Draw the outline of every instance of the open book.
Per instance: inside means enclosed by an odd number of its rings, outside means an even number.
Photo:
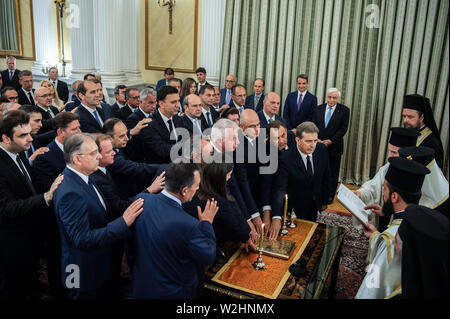
[[[349,189],[345,185],[341,184],[337,192],[337,198],[340,203],[344,206],[357,218],[360,223],[364,224],[368,222],[368,216],[371,214],[371,210],[365,210],[364,207],[366,206],[362,200]]]

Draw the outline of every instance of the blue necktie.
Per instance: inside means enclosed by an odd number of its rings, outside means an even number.
[[[210,128],[213,126],[210,118],[210,112],[206,112],[206,116],[208,124]]]
[[[330,107],[329,107],[326,115],[325,122],[325,128],[327,127],[331,117],[332,112],[332,108]]]
[[[30,158],[35,151],[34,147],[32,143],[30,143],[30,149],[26,151],[26,153],[28,160],[30,164],[31,167],[32,165],[32,160],[31,162]]]
[[[269,124],[272,123],[273,119],[271,117],[268,121]]]
[[[101,128],[103,126],[101,122],[98,114],[96,110],[94,110],[93,113],[97,122],[98,122],[98,123]]]
[[[231,90],[228,90],[227,88],[226,98],[225,100],[226,104],[229,104],[231,99]]]

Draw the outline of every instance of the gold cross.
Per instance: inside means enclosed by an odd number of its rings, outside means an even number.
[[[158,5],[162,8],[166,6],[168,7],[169,15],[169,34],[173,34],[172,30],[173,26],[173,8],[175,5],[175,0],[158,0]]]

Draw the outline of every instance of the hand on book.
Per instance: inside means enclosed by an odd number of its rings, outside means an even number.
[[[382,211],[382,207],[380,205],[376,204],[371,204],[364,207],[364,209],[369,210],[370,210],[374,213],[379,216],[384,216],[383,212]]]

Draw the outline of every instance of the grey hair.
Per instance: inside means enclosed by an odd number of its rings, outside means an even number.
[[[64,142],[64,158],[66,163],[69,164],[73,164],[73,157],[82,153],[83,146],[86,139],[91,139],[95,142],[94,138],[91,134],[87,133],[76,133],[67,137]]]
[[[156,99],[157,95],[157,91],[152,88],[144,88],[144,89],[140,91],[140,97],[141,101],[143,101],[147,98],[149,94],[153,95]]]
[[[226,136],[226,131],[229,129],[238,130],[240,129],[238,125],[234,122],[228,119],[219,119],[213,126],[211,130],[211,141],[215,141],[224,139]]]
[[[16,62],[16,58],[13,56],[6,56],[6,62],[7,62],[12,59],[13,60]]]
[[[184,96],[183,103],[183,107],[185,110],[186,106],[189,106],[189,96],[188,94],[185,98]]]
[[[296,137],[300,138],[301,140],[303,137],[303,133],[319,133],[319,130],[317,126],[312,122],[306,121],[297,126],[296,131]]]
[[[341,97],[341,91],[340,93],[339,89],[335,88],[329,88],[326,93],[326,95],[327,95],[334,92],[338,92],[339,98]]]
[[[15,102],[11,102],[6,104],[5,104],[2,110],[3,115],[4,115],[9,111],[10,111],[11,108],[16,105],[19,105],[20,108],[20,104],[19,104]]]

